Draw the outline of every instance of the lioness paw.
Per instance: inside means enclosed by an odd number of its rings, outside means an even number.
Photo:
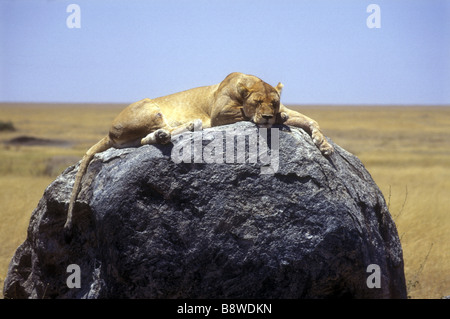
[[[324,140],[320,146],[319,147],[319,148],[323,155],[328,156],[332,154],[333,154],[334,150],[333,146],[326,141]]]
[[[281,112],[276,114],[276,123],[278,124],[282,124],[286,122],[289,118],[288,114],[284,112]]]
[[[191,122],[186,126],[187,130],[192,132],[193,131],[198,131],[202,130],[202,121],[199,119],[197,119]]]
[[[332,145],[328,143],[328,142],[325,137],[320,131],[319,129],[315,128],[312,131],[312,138],[314,143],[319,149],[322,153],[322,154],[327,156],[332,154],[334,151],[334,149]]]
[[[319,147],[320,147],[323,142],[324,142],[324,138],[322,134],[319,129],[313,128],[312,131],[311,136],[315,145]]]
[[[203,124],[201,119],[197,119],[193,121],[194,128],[193,129],[194,131],[198,131],[202,130],[202,128]]]
[[[170,143],[171,136],[170,132],[166,130],[162,129],[160,129],[155,132],[156,142],[160,144],[167,144],[169,141]]]

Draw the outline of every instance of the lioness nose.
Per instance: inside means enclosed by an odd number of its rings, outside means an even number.
[[[274,116],[270,114],[264,114],[261,116],[265,119],[267,119],[267,120],[272,118]]]

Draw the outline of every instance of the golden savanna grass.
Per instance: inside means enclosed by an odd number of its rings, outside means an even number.
[[[408,294],[412,298],[439,298],[450,294],[450,195],[450,107],[379,107],[304,106],[297,109],[319,122],[325,134],[338,144],[360,158],[382,191],[396,223],[403,247]],[[11,121],[17,130],[0,132],[0,245],[0,287],[2,288],[8,265],[16,249],[25,239],[30,216],[47,186],[68,166],[77,162],[87,149],[107,133],[111,122],[125,105],[104,105],[0,104],[0,121]],[[25,136],[64,141],[63,145],[35,146],[12,145],[3,143],[19,136]]]

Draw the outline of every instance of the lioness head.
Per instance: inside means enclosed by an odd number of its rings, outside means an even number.
[[[242,98],[242,108],[245,116],[260,127],[270,127],[275,123],[280,111],[280,94],[284,84],[279,83],[276,87],[274,87],[262,81],[258,81],[249,86],[242,84],[238,84],[238,91]]]

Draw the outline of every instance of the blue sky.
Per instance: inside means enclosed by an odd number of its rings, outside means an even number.
[[[0,102],[81,102],[130,103],[146,97],[152,98],[199,86],[219,83],[227,74],[236,71],[252,74],[275,86],[280,80],[285,86],[281,100],[286,104],[450,104],[450,1],[444,0],[312,0],[308,1],[292,0],[155,0],[145,1],[123,0],[0,0]],[[80,9],[81,28],[68,28],[66,22],[71,13],[65,12],[69,4],[77,4]],[[368,28],[366,21],[370,14],[366,10],[371,3],[380,7],[381,28]]]

